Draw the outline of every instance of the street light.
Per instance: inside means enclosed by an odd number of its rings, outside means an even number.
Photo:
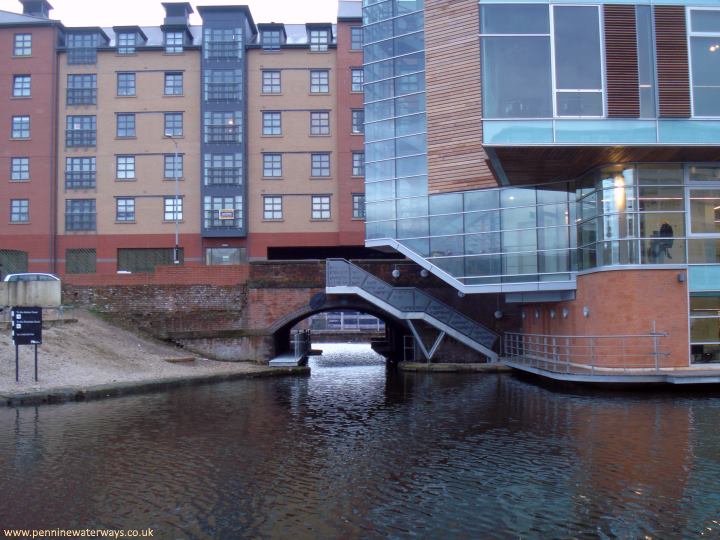
[[[173,143],[175,149],[173,163],[173,175],[175,186],[175,195],[173,209],[175,228],[175,245],[173,255],[173,264],[180,265],[179,252],[179,188],[178,159],[178,145],[172,133],[166,131],[165,137],[170,139]]]

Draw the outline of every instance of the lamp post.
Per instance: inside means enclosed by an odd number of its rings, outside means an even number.
[[[179,191],[178,156],[178,145],[175,139],[171,133],[166,132],[165,137],[170,139],[173,143],[175,149],[173,163],[173,175],[175,187],[175,194],[173,206],[173,210],[175,229],[175,245],[173,253],[173,262],[176,266],[180,264],[179,253]]]

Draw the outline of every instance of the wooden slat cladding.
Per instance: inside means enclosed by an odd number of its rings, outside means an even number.
[[[635,7],[623,5],[604,5],[604,14],[608,117],[613,118],[640,118],[640,104]]]
[[[665,118],[690,118],[691,112],[688,49],[687,44],[685,8],[677,6],[655,6],[654,10],[657,54],[658,87],[659,91],[659,116]]]
[[[479,10],[477,0],[425,0],[426,87],[428,136],[428,188],[430,193],[440,193],[498,186],[497,182],[488,165],[487,156],[482,145],[482,106],[479,31]]]

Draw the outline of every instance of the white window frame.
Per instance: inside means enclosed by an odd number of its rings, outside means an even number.
[[[267,195],[263,197],[263,221],[279,221],[283,220],[283,197],[279,195]]]
[[[704,116],[696,115],[695,110],[694,87],[693,81],[694,81],[692,50],[692,37],[696,37],[717,38],[720,45],[720,32],[692,32],[692,11],[720,11],[720,8],[707,6],[703,7],[702,6],[690,7],[686,7],[687,34],[688,68],[689,72],[691,112],[692,118],[707,119],[715,119],[719,116]],[[720,49],[717,53],[720,54]],[[657,107],[659,108],[659,103]]]

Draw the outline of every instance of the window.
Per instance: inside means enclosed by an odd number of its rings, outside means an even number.
[[[29,199],[12,199],[10,202],[10,223],[26,223],[30,221],[29,214]]]
[[[173,197],[164,197],[164,210],[163,221],[181,221],[183,218],[183,199],[180,197],[177,198]]]
[[[67,54],[67,63],[71,65],[82,65],[95,64],[97,61],[97,51],[98,35],[93,32],[88,33],[69,33],[66,38]]]
[[[204,228],[209,229],[238,229],[242,227],[242,196],[218,197],[206,196],[204,199]]]
[[[354,51],[361,51],[363,43],[363,34],[362,27],[356,27],[350,27],[351,35],[351,44],[350,49]]]
[[[310,93],[329,93],[329,70],[310,70]]]
[[[176,253],[176,248],[119,248],[117,251],[117,268],[119,271],[138,272],[154,272],[157,266],[166,265],[175,265],[177,260],[181,265],[185,257],[183,248],[179,248]]]
[[[164,76],[164,95],[183,95],[183,74],[175,72],[166,72]]]
[[[641,118],[656,118],[655,90],[656,86],[655,71],[655,38],[653,34],[653,26],[652,7],[648,5],[644,6],[638,5],[636,11],[637,45],[639,83],[640,113]]]
[[[311,177],[330,177],[330,154],[326,153],[315,153],[311,155]]]
[[[14,34],[14,41],[13,56],[31,56],[32,52],[32,35],[24,33],[22,34]]]
[[[227,111],[223,112],[206,112],[204,119],[204,138],[206,143],[215,144],[238,144],[242,142],[242,113],[239,111]]]
[[[312,196],[312,210],[311,215],[313,220],[326,220],[330,219],[331,215],[330,206],[330,196]]]
[[[31,75],[15,75],[13,78],[13,97],[31,97]]]
[[[11,160],[11,181],[26,181],[30,179],[29,166],[29,157],[12,157]]]
[[[329,36],[329,32],[326,28],[321,30],[310,30],[310,50],[317,52],[323,52],[328,50],[328,46],[330,38]]]
[[[136,33],[132,32],[120,32],[117,36],[117,50],[118,54],[124,55],[128,55],[135,54],[136,50]]]
[[[310,135],[330,135],[330,113],[326,111],[322,111],[318,112],[310,112]]]
[[[96,264],[97,258],[95,249],[81,248],[83,249],[66,249],[66,268],[66,273],[71,274],[81,274],[96,273]]]
[[[263,196],[263,220],[283,220],[282,198],[281,196]]]
[[[116,199],[116,222],[135,222],[135,199],[122,197]]]
[[[11,138],[16,139],[25,139],[30,138],[30,116],[12,116],[12,125]]]
[[[364,133],[364,109],[355,109],[351,111],[352,121],[352,134],[360,134]]]
[[[117,116],[117,126],[116,133],[117,137],[135,137],[136,133],[135,118],[135,113],[118,113]]]
[[[351,92],[363,92],[363,86],[364,72],[362,68],[351,68]]]
[[[282,34],[280,30],[263,30],[261,34],[261,45],[264,50],[275,50],[280,49],[282,42]]]
[[[181,31],[166,31],[165,34],[165,52],[171,54],[182,53],[184,44],[184,33]]]
[[[262,135],[282,135],[281,116],[281,112],[263,112],[263,128]]]
[[[365,176],[365,156],[364,152],[352,152],[352,176],[363,177]]]
[[[207,70],[205,74],[205,100],[209,102],[227,102],[240,100],[242,96],[242,71],[238,69],[236,70]]]
[[[135,179],[135,156],[116,156],[116,178],[122,180]]]
[[[92,105],[96,104],[97,94],[97,74],[69,74],[67,78],[67,92],[66,101],[67,105]]]
[[[93,115],[87,115],[77,116],[73,115],[66,118],[66,147],[90,147],[96,145],[96,117]]]
[[[281,71],[277,70],[262,70],[262,93],[267,94],[281,94]]]
[[[175,154],[164,155],[164,179],[171,179],[182,178],[183,174],[183,155],[179,154],[176,157]]]
[[[95,199],[67,199],[65,202],[65,227],[66,231],[92,231],[96,230],[96,203]]]
[[[263,154],[263,177],[282,177],[282,154]]]
[[[170,137],[177,137],[182,136],[183,132],[183,113],[164,113],[164,135]]]
[[[352,196],[353,213],[352,215],[353,219],[365,219],[365,195],[362,193],[353,193]]]
[[[240,185],[242,182],[242,153],[236,153],[234,154],[205,154],[204,159],[204,179],[205,185]]]
[[[117,73],[117,96],[136,96],[136,73]]]
[[[720,116],[720,10],[690,9],[690,43],[693,107],[694,116]]]
[[[240,264],[247,261],[246,248],[234,248],[206,248],[206,265],[231,265]]]
[[[96,157],[67,157],[65,168],[65,189],[92,189],[96,187]]]
[[[242,54],[242,46],[243,40],[241,28],[205,28],[203,35],[204,42],[203,46],[204,58],[214,60],[224,60],[231,61],[239,59]]]

